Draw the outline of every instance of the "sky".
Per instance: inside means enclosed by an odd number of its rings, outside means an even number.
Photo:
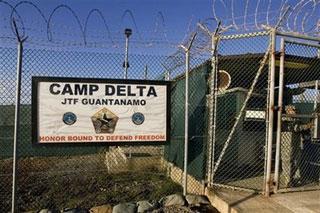
[[[32,1],[43,13],[47,19],[55,7],[62,4],[67,5],[76,13],[83,28],[88,14],[91,9],[99,9],[105,18],[107,25],[112,34],[116,34],[116,32],[122,32],[124,28],[128,27],[133,29],[133,33],[132,38],[143,39],[151,37],[158,37],[164,40],[164,31],[167,33],[168,39],[176,41],[183,39],[190,23],[209,17],[211,13],[210,0],[177,0],[173,1],[165,0],[129,0],[125,1],[113,0],[104,1],[100,0],[95,0],[91,1],[85,0],[71,0],[67,1],[51,0],[43,1]],[[69,28],[64,31],[70,31],[80,34],[77,21],[68,10],[60,8],[56,11],[51,20],[53,25],[58,27],[52,27],[55,32],[61,33],[63,28]],[[37,29],[41,28],[45,29],[46,25],[35,8],[28,4],[22,4],[17,9],[29,31],[37,31],[37,37],[41,36]],[[102,20],[96,12],[88,21],[88,32],[93,37],[97,37],[102,35],[105,28]],[[10,9],[0,3],[0,8],[1,16],[10,16]],[[20,1],[7,1],[13,5]],[[99,31],[99,36],[95,31]]]
[[[213,32],[216,22],[212,19],[219,18],[224,26],[235,25],[234,29],[254,30],[256,20],[260,23],[275,25],[279,17],[279,13],[285,2],[291,5],[292,15],[289,19],[291,31],[302,31],[301,26],[305,27],[305,31],[312,28],[315,23],[320,22],[320,1],[304,0],[31,0],[19,5],[21,1],[9,0],[0,0],[0,42],[2,37],[13,37],[10,22],[11,9],[8,5],[16,6],[17,14],[13,14],[18,23],[21,34],[25,33],[33,44],[46,43],[47,39],[59,42],[74,42],[79,45],[83,40],[84,31],[88,41],[100,45],[104,42],[109,42],[110,44],[122,42],[124,37],[123,32],[125,28],[131,28],[133,32],[131,38],[136,44],[143,43],[143,45],[165,45],[182,43],[196,26],[196,22],[205,22]],[[313,2],[319,2],[316,8],[312,10]],[[88,20],[88,13],[94,9],[99,9],[92,13]],[[19,20],[19,15],[23,21],[23,27]],[[48,24],[50,29],[49,36],[47,32]],[[65,5],[55,10],[59,5]]]
[[[196,26],[197,22],[201,21],[207,24],[210,30],[214,30],[215,16],[222,20],[224,27],[235,23],[239,29],[250,30],[250,27],[256,27],[252,24],[257,18],[259,23],[267,23],[274,24],[277,20],[281,7],[286,0],[141,0],[32,0],[15,7],[18,14],[14,14],[21,35],[28,36],[25,46],[42,49],[38,51],[27,50],[25,56],[25,71],[39,75],[55,74],[64,75],[65,68],[70,71],[69,76],[79,75],[95,77],[104,76],[121,77],[123,71],[124,37],[123,32],[125,28],[132,28],[133,32],[130,45],[130,54],[149,54],[148,59],[130,55],[131,71],[131,77],[136,78],[135,73],[139,73],[138,77],[142,78],[146,64],[154,78],[165,70],[159,62],[167,63],[166,58],[179,49],[179,44],[189,36]],[[9,5],[15,6],[21,1],[7,0],[0,0],[0,48],[8,46],[13,48],[9,50],[0,50],[0,59],[7,58],[7,65],[0,66],[0,90],[14,84],[3,85],[2,81],[8,78],[9,71],[13,82],[16,56],[16,41],[10,25],[10,17],[12,10]],[[320,20],[320,0],[316,8],[312,10],[311,0],[304,0],[299,4],[299,0],[288,0],[287,2],[292,6],[293,12],[298,17],[294,26],[294,16],[289,17],[291,30],[296,31],[301,30],[301,20],[309,14],[309,22],[305,22],[306,28]],[[232,54],[254,52],[265,52],[267,42],[252,42],[235,45],[242,48],[232,48],[233,43],[225,47],[225,54]],[[92,65],[83,60],[88,55],[75,52],[77,47],[90,51],[97,52],[99,47],[101,55],[106,61],[97,61]],[[58,47],[64,51],[68,48],[70,52],[51,52]],[[99,9],[94,14],[87,20],[88,13],[94,9]],[[86,20],[87,22],[86,35],[86,46],[83,37]],[[47,30],[49,17],[51,19],[49,24],[50,34]],[[106,52],[114,54],[111,58]],[[23,21],[23,28],[20,20],[19,15]],[[13,97],[12,93],[6,95]],[[101,11],[104,21],[100,15]],[[64,59],[69,58],[69,62]],[[109,76],[104,74],[109,72]],[[257,16],[254,15],[257,10]],[[95,70],[99,71],[94,74]]]

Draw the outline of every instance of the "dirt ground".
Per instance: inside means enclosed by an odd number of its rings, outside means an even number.
[[[107,158],[105,154],[96,154],[94,155],[47,157],[22,158],[18,160],[17,178],[17,200],[18,212],[23,212],[30,211],[35,212],[45,208],[61,210],[67,208],[74,208],[89,209],[94,206],[109,204],[113,206],[121,202],[136,202],[142,200],[154,200],[158,201],[164,196],[176,193],[182,193],[182,187],[174,182],[166,176],[166,172],[161,164],[161,159],[157,156],[134,157],[135,155],[125,163],[119,161],[120,157],[111,155]],[[0,160],[0,212],[9,212],[11,208],[12,164],[12,159]],[[208,209],[191,208],[183,206],[177,207],[172,206],[158,209],[154,211],[155,213],[196,212],[217,212],[214,208]],[[111,161],[113,156],[118,161]]]
[[[81,163],[76,164],[74,158],[72,164],[65,163],[69,160],[67,159],[51,158],[46,160],[40,159],[25,159],[19,162],[17,185],[17,193],[19,212],[24,211],[33,211],[45,208],[50,208],[59,209],[76,207],[85,208],[105,204],[117,205],[120,202],[124,202],[144,200],[158,200],[162,197],[174,193],[181,193],[182,189],[181,186],[168,179],[164,173],[154,168],[145,168],[144,170],[123,172],[116,174],[109,174],[107,170],[103,169],[105,167],[81,168]],[[5,160],[0,163],[1,176],[0,174],[0,189],[2,192],[0,204],[0,212],[6,212],[10,210],[11,194],[11,160]],[[59,171],[56,165],[60,165],[64,163],[64,171]]]

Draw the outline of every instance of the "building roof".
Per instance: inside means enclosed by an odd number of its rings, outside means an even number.
[[[255,77],[260,65],[264,55],[263,53],[259,53],[255,54],[229,55],[228,56],[220,55],[218,58],[218,69],[227,71],[231,77],[231,83],[230,87],[238,87],[249,88],[251,85]],[[308,82],[320,79],[320,58],[313,57],[308,57],[289,55],[285,55],[285,85],[300,83],[304,82]],[[268,66],[270,65],[266,64],[259,79],[257,83],[257,88],[263,89],[267,89],[268,77]],[[207,66],[211,70],[211,62],[212,61],[208,60],[202,64],[191,70],[190,74],[191,76],[194,72],[198,72],[203,66]],[[279,74],[280,57],[280,53],[276,53],[276,85],[278,84]],[[184,73],[174,79],[177,80],[184,77]]]

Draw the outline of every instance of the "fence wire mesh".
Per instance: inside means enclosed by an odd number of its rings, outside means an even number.
[[[296,190],[303,187],[311,189],[319,187],[320,181],[320,158],[319,156],[320,148],[318,132],[319,96],[319,82],[320,76],[318,70],[320,63],[319,54],[320,46],[313,46],[306,44],[287,41],[285,43],[284,83],[282,121],[280,161],[280,171],[279,188],[285,190]]]
[[[203,193],[204,185],[201,183],[205,180],[207,159],[206,152],[206,112],[206,96],[208,88],[207,81],[209,69],[207,60],[201,58],[191,57],[190,63],[189,84],[189,113],[188,118],[189,122],[188,133],[188,164],[187,168],[188,174],[188,181],[187,186],[188,192],[198,194]],[[185,128],[184,124],[185,102],[185,74],[183,73],[172,78],[171,103],[172,114],[171,115],[171,139],[170,144],[166,147],[165,158],[174,165],[181,169],[183,168],[184,160],[184,140]],[[173,176],[177,176],[179,172],[172,170]],[[178,68],[172,73],[179,73],[179,68]],[[179,182],[183,182],[182,175],[180,175],[180,179]],[[179,173],[182,174],[182,170]]]
[[[219,186],[250,189],[257,191],[262,191],[263,187],[265,155],[266,133],[266,115],[268,91],[268,59],[265,58],[269,53],[269,36],[257,34],[247,38],[221,39],[218,48],[218,85],[215,122],[214,159],[214,171],[213,184]],[[229,74],[229,77],[223,77],[225,72]]]
[[[108,203],[113,205],[120,202],[144,200],[158,200],[165,195],[182,192],[184,158],[185,124],[185,69],[186,61],[185,52],[180,49],[170,56],[164,56],[153,54],[129,54],[128,79],[171,80],[170,114],[171,118],[170,142],[166,145],[148,146],[111,146],[103,145],[33,146],[31,139],[31,96],[31,80],[33,76],[122,79],[124,75],[124,54],[111,53],[100,48],[75,47],[70,49],[39,46],[27,44],[23,53],[20,123],[18,147],[17,184],[17,201],[18,211],[36,211],[43,208],[88,207]],[[190,49],[188,137],[187,188],[189,193],[203,194],[206,184],[231,188],[246,189],[263,192],[264,188],[266,157],[268,104],[270,76],[270,41],[269,32],[260,32],[241,35],[221,35],[217,47],[217,77],[216,106],[213,129],[215,137],[212,144],[208,143],[208,120],[209,108],[213,106],[209,98],[212,67],[211,35],[198,29],[199,33]],[[318,125],[317,121],[319,96],[316,87],[319,74],[316,70],[319,65],[319,47],[286,42],[286,68],[285,85],[287,90],[296,92],[289,98],[285,95],[284,101],[283,126],[281,136],[280,190],[302,186],[316,186],[319,182],[319,146],[316,131],[309,127]],[[15,92],[16,77],[17,49],[5,45],[0,50],[0,57],[2,61],[0,65],[0,108],[0,192],[0,210],[5,213],[11,209],[12,165]],[[300,143],[305,140],[305,134],[295,132],[296,126],[310,128],[301,130],[313,136],[308,142]],[[294,109],[304,116],[287,116],[285,111]],[[276,74],[279,66],[278,59],[280,54],[276,54]],[[212,157],[208,152],[209,144],[213,149]],[[213,167],[213,172],[207,169],[209,162]],[[208,176],[213,177],[208,182]],[[275,149],[273,148],[273,162]],[[275,136],[276,125],[273,132]]]
[[[16,56],[17,52],[15,49],[5,48],[0,47],[0,57],[2,61],[0,65],[0,76],[1,104],[0,117],[1,115],[0,124],[1,125],[0,132],[0,141],[1,139],[0,148],[1,161],[0,168],[0,205],[0,209],[4,208],[4,210],[8,211],[8,206],[10,209],[10,202],[12,183],[12,162],[9,158],[12,157],[13,148],[12,150],[13,128],[12,129],[13,124],[14,112],[10,108],[13,104],[15,100],[15,96],[10,95],[6,88],[10,87],[15,84],[15,80],[11,78],[11,74],[9,72],[5,72],[5,70],[15,70],[16,62]],[[7,103],[9,104],[3,104],[3,102]]]
[[[163,196],[183,191],[181,186],[166,176],[166,166],[163,145],[149,146],[133,146],[81,145],[77,144],[73,145],[33,146],[31,139],[31,99],[32,95],[31,86],[31,80],[33,76],[38,76],[115,79],[123,79],[123,55],[83,49],[79,48],[75,51],[54,50],[28,47],[23,51],[23,68],[22,77],[20,123],[19,140],[17,146],[18,161],[17,166],[17,206],[19,212],[28,211],[37,211],[44,208],[59,209],[74,207],[89,208],[93,206],[107,203],[114,205],[120,202],[146,200],[158,200]],[[0,48],[1,66],[1,107],[0,114],[1,118],[0,159],[0,187],[1,195],[0,212],[8,212],[11,208],[12,157],[14,118],[16,50],[12,48]],[[145,55],[131,54],[130,58],[129,79],[142,79],[163,80],[165,71],[162,65],[168,57],[156,55]]]

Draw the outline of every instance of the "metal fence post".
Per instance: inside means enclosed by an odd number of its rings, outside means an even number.
[[[185,119],[184,148],[184,169],[183,188],[183,194],[186,195],[187,193],[187,174],[188,156],[188,138],[189,140],[188,131],[188,127],[189,125],[188,118],[189,96],[189,81],[190,61],[190,50],[193,42],[196,36],[196,32],[192,37],[188,47],[180,46],[184,49],[185,53],[186,60],[185,75]]]
[[[208,168],[208,184],[212,186],[212,171],[214,164],[214,157],[215,139],[215,135],[216,113],[216,102],[217,74],[217,56],[216,58],[217,37],[216,35],[212,35],[212,48],[211,69],[211,76],[209,102],[209,122],[208,128],[209,154],[208,159],[209,163]]]
[[[315,83],[315,87],[316,93],[314,101],[314,110],[315,114],[314,125],[314,131],[313,136],[314,138],[318,138],[319,136],[319,130],[318,132],[319,123],[318,125],[319,119],[318,109],[319,93],[319,80],[316,80]],[[320,48],[318,48],[317,57],[320,58]]]
[[[184,150],[184,173],[183,194],[186,195],[187,191],[187,170],[188,152],[188,108],[189,102],[188,98],[189,92],[189,67],[190,63],[189,58],[190,55],[189,50],[187,50],[185,56],[186,54],[186,65],[185,84],[185,131]]]
[[[283,100],[283,96],[284,76],[284,65],[285,49],[285,45],[284,38],[281,38],[280,49],[280,58],[279,77],[279,89],[278,94],[279,92],[278,99],[277,124],[276,143],[275,167],[275,174],[274,178],[275,186],[274,192],[276,193],[279,187],[279,175],[280,155],[280,145],[281,141],[282,121],[282,116]]]
[[[220,31],[221,21],[219,21],[217,26],[215,32],[211,33],[208,28],[199,23],[199,27],[204,31],[210,35],[211,39],[211,73],[209,89],[210,89],[208,99],[208,123],[207,127],[208,131],[208,136],[207,142],[208,146],[207,175],[207,181],[209,185],[212,185],[212,172],[214,164],[214,155],[215,137],[216,115],[216,102],[217,82],[218,84],[217,77],[217,67],[218,59],[216,54],[217,52],[218,38],[219,40],[218,34]]]
[[[271,45],[271,60],[269,72],[269,82],[269,93],[268,120],[268,140],[267,145],[266,168],[267,166],[266,170],[265,191],[265,195],[268,196],[270,195],[270,185],[272,184],[271,175],[272,154],[273,134],[273,130],[274,108],[274,102],[275,74],[275,57],[276,33],[275,29],[272,29],[271,32],[271,41],[270,39]]]
[[[318,113],[318,108],[319,92],[319,80],[316,80],[315,83],[315,88],[316,94],[314,98],[314,113],[315,111],[314,127],[313,138],[318,138],[319,133],[318,128],[319,128],[318,125],[319,116]],[[320,54],[318,57],[320,58]]]
[[[12,193],[11,212],[14,213],[16,210],[16,196],[17,186],[16,182],[17,176],[17,143],[19,138],[20,126],[20,108],[21,86],[21,77],[22,69],[23,47],[23,43],[26,39],[27,38],[21,39],[20,37],[15,20],[13,18],[13,24],[15,29],[16,35],[18,42],[17,51],[17,56],[16,77],[16,90],[15,111],[14,131],[13,152],[13,159],[12,180]]]

